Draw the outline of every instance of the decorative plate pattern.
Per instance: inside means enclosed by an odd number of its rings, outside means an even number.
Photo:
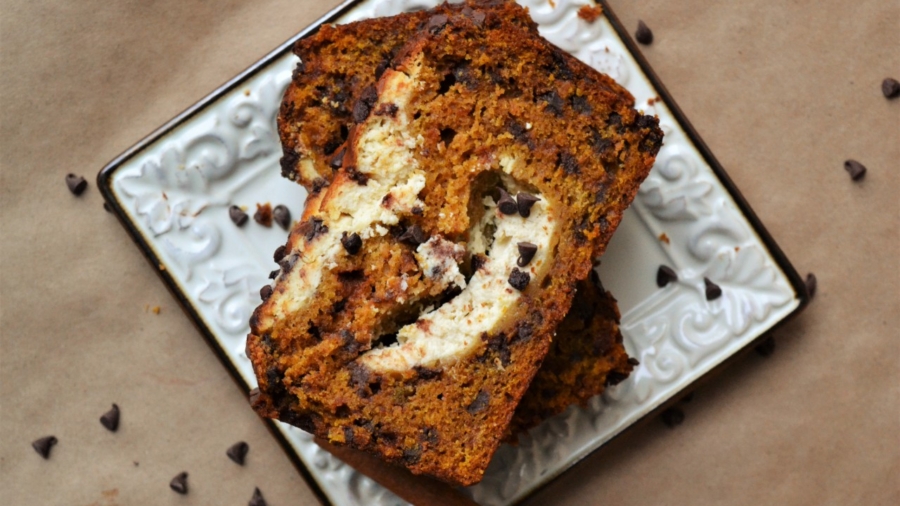
[[[666,137],[655,166],[608,248],[600,272],[605,285],[619,298],[626,348],[642,362],[630,378],[582,408],[575,407],[537,427],[515,447],[504,446],[498,451],[481,483],[465,490],[478,504],[499,505],[513,504],[628,427],[793,312],[801,303],[789,280],[727,190],[670,111],[605,16],[590,24],[576,16],[582,0],[520,0],[529,10],[546,38],[624,85],[635,96],[638,109],[659,116]],[[299,217],[307,192],[281,179],[278,164],[280,149],[274,123],[277,110],[297,59],[284,52],[242,83],[120,165],[110,177],[112,191],[130,221],[137,228],[247,384],[257,383],[243,348],[250,314],[259,301],[258,291],[274,266],[270,253],[285,240],[286,232],[276,226],[267,229],[251,220],[240,229],[229,220],[228,207],[238,204],[253,215],[257,203],[283,204]],[[405,504],[401,499],[322,449],[303,431],[278,422],[277,426],[333,504],[382,505]],[[438,0],[363,0],[341,16],[339,23],[435,6]],[[656,269],[663,263],[678,272],[678,281],[660,289],[655,284]],[[704,276],[722,286],[723,296],[713,301],[705,300]]]

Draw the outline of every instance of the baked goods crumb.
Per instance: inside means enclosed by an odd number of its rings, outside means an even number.
[[[256,203],[257,210],[254,216],[254,220],[259,224],[265,227],[271,227],[273,220],[272,209],[271,204],[267,202],[268,203],[262,204]]]
[[[763,357],[767,357],[771,356],[774,352],[776,346],[774,338],[768,337],[761,343],[755,347],[756,353]]]
[[[845,170],[849,173],[852,180],[854,181],[858,181],[864,178],[867,171],[866,167],[859,162],[853,159],[845,160],[844,166]]]
[[[180,494],[185,495],[188,493],[188,482],[187,484],[188,472],[182,472],[177,475],[171,480],[169,485],[172,490]]]
[[[711,301],[717,299],[722,295],[722,291],[721,287],[714,283],[710,280],[704,276],[705,292],[706,300]]]
[[[241,227],[248,221],[249,217],[243,209],[236,205],[229,206],[229,217],[236,226]]]
[[[578,17],[584,20],[589,23],[593,23],[602,15],[603,11],[601,5],[583,5],[577,12]]]
[[[889,99],[900,97],[900,81],[892,78],[885,78],[882,83],[882,91],[885,97]]]
[[[113,403],[111,409],[105,413],[100,417],[100,423],[108,430],[112,432],[116,432],[118,428],[119,424],[120,416],[120,412],[119,408],[117,404]]]
[[[243,441],[240,441],[229,447],[226,453],[229,459],[238,464],[244,466],[245,458],[249,450],[249,444]]]
[[[660,241],[668,245],[669,243],[670,245],[670,240],[666,233],[663,232],[662,234],[661,232],[658,238]]]
[[[80,176],[71,173],[66,175],[65,181],[70,192],[79,197],[86,189],[88,184],[86,180],[81,176]]]
[[[32,442],[32,446],[38,454],[42,456],[45,459],[49,459],[50,454],[53,447],[58,443],[58,439],[54,436],[49,436],[43,437]]]
[[[679,408],[675,407],[672,407],[665,410],[660,416],[660,417],[664,424],[670,428],[673,428],[683,423],[685,416],[683,411]]]
[[[161,310],[160,306],[153,306],[150,311],[157,315],[160,314]]]
[[[657,285],[661,288],[672,282],[678,281],[678,277],[676,272],[671,268],[665,265],[660,265],[658,269],[656,280]]]
[[[648,45],[652,44],[653,40],[653,33],[645,23],[641,20],[639,20],[637,29],[635,33],[635,40],[640,43],[644,45]]]

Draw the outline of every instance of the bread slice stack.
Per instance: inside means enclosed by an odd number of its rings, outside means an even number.
[[[292,424],[336,444],[348,445],[456,485],[477,484],[499,444],[575,403],[581,403],[627,376],[633,366],[622,345],[615,300],[601,287],[592,268],[652,165],[663,138],[656,119],[635,112],[633,98],[622,87],[542,39],[526,10],[510,1],[471,2],[339,26],[325,26],[294,48],[301,60],[279,114],[283,174],[310,190],[303,216],[275,257],[281,268],[253,316],[247,347],[261,390],[253,405],[260,414]]]

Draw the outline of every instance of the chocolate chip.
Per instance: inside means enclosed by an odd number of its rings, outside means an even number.
[[[533,206],[536,202],[541,200],[540,198],[530,194],[524,192],[520,192],[517,196],[517,209],[520,215],[524,218],[528,218],[530,215],[530,211]]]
[[[672,282],[678,281],[678,277],[676,272],[669,267],[664,265],[660,265],[657,273],[656,282],[659,287],[663,287]]]
[[[67,174],[65,180],[67,185],[70,192],[77,196],[82,194],[87,187],[88,183],[83,177],[71,173]]]
[[[103,205],[104,210],[112,214],[113,210],[109,203],[105,201],[104,200]]]
[[[36,452],[40,455],[45,459],[48,459],[50,455],[52,447],[58,443],[58,439],[54,436],[47,436],[36,440],[32,442],[32,446]]]
[[[260,296],[262,301],[266,301],[272,294],[273,290],[272,286],[268,285],[264,285],[260,290]]]
[[[511,215],[517,213],[518,206],[515,200],[503,189],[499,187],[500,198],[497,203],[499,211],[506,215]]]
[[[521,271],[517,268],[513,268],[508,280],[509,284],[514,288],[520,291],[524,290],[530,282],[530,276],[527,272]]]
[[[653,33],[642,20],[639,20],[637,29],[635,33],[635,39],[640,43],[646,45],[652,44],[653,40]]]
[[[280,263],[283,258],[285,257],[286,253],[286,245],[281,245],[276,248],[273,254],[273,259],[276,263]]]
[[[817,280],[816,276],[812,273],[808,273],[805,282],[807,292],[811,300],[815,296],[817,288]]]
[[[710,280],[704,276],[705,294],[706,300],[711,301],[719,298],[722,294],[722,289],[717,285]]]
[[[330,162],[330,166],[333,170],[337,170],[342,166],[344,157],[346,152],[346,148],[341,148],[332,158]]]
[[[407,243],[416,246],[425,242],[427,238],[420,226],[414,224],[407,228],[405,232],[399,237],[399,241]]]
[[[289,229],[291,222],[291,214],[289,210],[286,206],[282,205],[277,205],[273,210],[273,220],[280,226],[285,230]]]
[[[358,233],[353,233],[348,236],[347,232],[343,232],[341,239],[341,243],[346,251],[350,254],[354,255],[358,253],[362,245],[362,241]]]
[[[537,98],[547,104],[547,109],[555,115],[558,116],[562,116],[564,107],[564,102],[555,89],[548,92],[537,96]]]
[[[755,347],[756,353],[763,357],[767,357],[771,356],[774,352],[776,346],[775,341],[772,337],[769,337]]]
[[[269,203],[262,204],[264,205],[257,204],[257,210],[254,216],[254,220],[259,224],[265,227],[271,227],[272,221],[272,209]]]
[[[120,411],[118,407],[114,402],[111,409],[100,417],[100,423],[107,429],[112,432],[116,432],[118,428],[120,417]]]
[[[424,211],[423,210],[420,206],[414,206],[411,210],[412,214],[418,216],[419,216],[423,215]]]
[[[484,410],[489,404],[490,394],[484,390],[480,390],[474,399],[466,408],[467,412],[473,415]]]
[[[249,217],[241,208],[236,205],[232,205],[229,209],[229,216],[232,222],[239,227],[241,227],[248,221]]]
[[[517,261],[517,265],[520,267],[524,267],[529,264],[534,257],[537,251],[538,246],[532,243],[528,242],[520,242],[516,244],[520,255]]]
[[[395,117],[399,109],[397,105],[392,103],[382,103],[375,112],[376,116],[384,116]]]
[[[264,498],[259,488],[255,488],[253,495],[248,503],[248,506],[267,506],[267,503]]]
[[[857,181],[861,179],[865,176],[867,169],[862,164],[855,160],[850,159],[845,161],[844,166],[845,170],[849,173],[852,180]]]
[[[882,91],[885,97],[889,99],[897,98],[900,94],[900,83],[898,80],[891,78],[885,78],[882,83]]]
[[[683,423],[685,417],[684,413],[681,409],[674,407],[664,410],[660,417],[664,424],[670,428],[673,428]]]
[[[627,361],[628,364],[634,367],[636,367],[640,365],[640,361],[633,357],[629,357]]]
[[[244,465],[245,458],[249,450],[249,444],[243,441],[241,441],[236,443],[227,449],[226,454],[230,460],[240,465]]]
[[[172,490],[180,494],[185,495],[188,493],[188,486],[187,482],[188,474],[187,472],[182,472],[177,475],[171,480],[169,485]]]
[[[268,276],[268,279],[275,279],[280,273],[281,272],[280,269],[276,269],[276,270],[271,271]]]
[[[436,33],[447,24],[448,20],[448,16],[443,14],[439,14],[431,17],[428,21],[426,25],[426,29],[433,33]]]
[[[576,158],[572,155],[568,153],[560,153],[558,161],[559,166],[563,169],[566,174],[575,175],[580,174],[580,166]]]
[[[353,108],[352,114],[352,118],[355,123],[361,123],[366,120],[368,116],[370,111],[370,107],[366,103],[361,100],[356,102]]]

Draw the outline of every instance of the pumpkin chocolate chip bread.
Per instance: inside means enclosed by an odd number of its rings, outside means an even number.
[[[419,33],[405,44],[372,91],[361,94],[341,166],[329,185],[310,197],[301,222],[277,256],[283,266],[274,287],[263,288],[264,303],[253,314],[247,348],[261,388],[254,405],[261,414],[286,421],[334,442],[374,452],[417,473],[427,473],[462,486],[478,482],[505,433],[517,405],[548,350],[553,333],[569,309],[577,281],[585,279],[652,164],[663,137],[655,119],[635,113],[631,96],[612,82],[506,18],[488,9],[429,16]]]

